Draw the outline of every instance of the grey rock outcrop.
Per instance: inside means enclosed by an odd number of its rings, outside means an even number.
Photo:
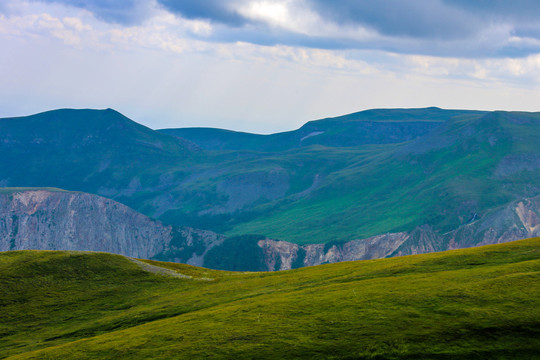
[[[276,263],[281,271],[293,268],[345,261],[361,260],[410,255],[500,243],[540,236],[540,196],[513,202],[504,207],[489,212],[477,220],[448,233],[441,234],[428,225],[420,226],[409,232],[390,233],[373,237],[332,244],[313,244],[301,246],[283,241],[265,239],[258,241],[258,246],[263,249],[265,270],[276,270]]]
[[[297,267],[320,265],[320,264],[329,263],[370,259],[386,257],[398,248],[408,237],[407,233],[402,232],[400,233],[390,233],[376,236],[365,239],[360,239],[347,242],[331,244],[310,244],[301,246],[283,241],[278,241],[269,239],[259,240],[258,245],[262,248],[265,257],[264,262],[269,270],[275,269],[276,264],[280,264],[279,270],[285,270]]]
[[[39,190],[20,191],[15,190],[0,192],[0,251],[33,249],[50,250],[78,250],[110,252],[138,258],[159,258],[164,260],[184,262],[202,266],[205,251],[223,241],[224,237],[209,231],[199,230],[185,227],[175,228],[163,224],[137,212],[130,208],[115,201],[95,195],[78,192]]]
[[[264,261],[267,270],[276,270],[276,264],[279,264],[279,270],[286,270],[294,268],[339,262],[371,259],[387,257],[397,250],[410,236],[408,233],[402,232],[398,233],[390,233],[376,236],[364,239],[359,239],[346,242],[330,244],[310,244],[301,246],[287,242],[268,239],[259,240],[258,245],[263,249]]]
[[[536,237],[540,236],[540,196],[516,201],[504,207],[489,212],[482,218],[472,223],[462,227],[445,235],[445,239],[447,244],[447,249],[463,248],[467,247],[501,243],[527,238]]]
[[[198,266],[205,266],[207,261],[223,258],[223,246],[226,237],[210,231],[183,227],[167,226],[112,200],[88,193],[43,190],[4,190],[0,194],[0,251],[32,249],[53,250],[80,250],[109,252],[135,257],[180,262]],[[505,206],[480,215],[472,222],[442,235],[428,225],[419,226],[410,232],[388,233],[364,239],[333,243],[300,245],[287,242],[263,238],[256,240],[255,249],[240,247],[234,250],[242,253],[244,259],[256,259],[266,271],[283,270],[329,263],[409,255],[499,243],[540,236],[540,196],[513,202]]]

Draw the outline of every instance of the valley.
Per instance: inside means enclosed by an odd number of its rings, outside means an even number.
[[[538,235],[540,162],[538,158],[538,146],[540,115],[536,113],[466,111],[425,108],[372,110],[309,122],[298,130],[270,135],[260,135],[213,129],[171,129],[156,131],[138,124],[113,110],[57,110],[21,118],[0,119],[0,184],[9,192],[10,187],[55,188],[98,195],[123,204],[168,228],[160,239],[146,240],[146,247],[163,249],[142,254],[132,250],[129,255],[169,261],[180,261],[207,266],[201,255],[219,257],[211,248],[214,239],[185,252],[183,245],[170,248],[173,229],[193,229],[227,241],[220,248],[231,257],[231,262],[207,260],[217,268],[232,270],[273,270],[331,262],[421,253],[510,241]],[[253,264],[244,269],[234,265],[242,247],[234,242],[247,242]],[[60,249],[67,244],[59,239],[37,248]],[[5,235],[2,249],[21,249],[27,247],[11,246],[12,239]],[[115,243],[99,248],[125,254]]]

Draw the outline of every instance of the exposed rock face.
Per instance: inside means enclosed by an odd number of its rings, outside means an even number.
[[[418,227],[409,233],[390,233],[373,237],[335,244],[314,244],[301,246],[283,241],[278,241],[267,239],[261,240],[257,243],[263,250],[266,270],[276,270],[276,264],[280,265],[278,270],[284,270],[304,266],[310,266],[329,263],[419,254],[447,250],[508,242],[527,238],[540,236],[540,196],[515,202],[500,209],[488,213],[483,217],[471,223],[445,234],[440,234],[428,225]]]
[[[414,229],[414,230],[407,235],[405,240],[396,250],[386,256],[399,256],[420,254],[445,250],[443,244],[443,238],[428,225],[424,225]]]
[[[300,245],[284,241],[278,241],[270,239],[258,240],[258,246],[263,249],[264,259],[266,270],[272,271],[273,270],[285,270],[293,268],[294,261],[298,258]],[[276,268],[276,264],[278,264],[277,269]]]
[[[173,227],[172,239],[165,247],[163,251],[153,256],[154,259],[184,263],[196,266],[204,266],[206,256],[209,250],[222,244],[225,240],[225,236],[206,230],[195,229],[187,227]]]
[[[28,249],[73,250],[103,251],[138,257],[149,258],[162,251],[171,238],[171,227],[167,227],[121,204],[101,197],[83,193],[57,192],[39,190],[0,195],[0,250]]]
[[[388,253],[404,242],[407,238],[407,233],[402,232],[398,233],[390,233],[376,236],[361,240],[355,240],[347,242],[340,247],[333,246],[329,251],[330,252],[335,249],[335,256],[326,256],[324,260],[329,262],[342,261],[348,261],[369,259],[386,257]]]
[[[223,236],[207,231],[185,228],[174,228],[163,224],[137,212],[126,206],[112,200],[86,193],[40,190],[0,193],[0,251],[31,249],[56,250],[81,250],[110,252],[140,258],[153,258],[158,257],[173,261],[179,261],[201,265],[206,250],[223,241]],[[176,255],[181,252],[185,257],[165,258],[168,253]],[[204,249],[197,254],[200,248]]]
[[[506,242],[526,238],[540,236],[540,196],[511,203],[505,207],[489,212],[472,222],[446,234],[440,234],[428,225],[420,226],[410,232],[389,233],[368,238],[336,243],[300,245],[271,239],[259,238],[242,246],[229,246],[228,252],[224,252],[225,237],[210,231],[181,227],[166,226],[119,203],[99,196],[84,193],[42,190],[15,191],[0,193],[0,251],[29,249],[105,251],[134,257],[186,263],[198,266],[206,266],[205,260],[216,262],[216,256],[223,268],[230,267],[237,254],[257,265],[256,269],[269,271],[289,269],[320,264],[408,255]]]
[[[482,218],[472,223],[462,227],[446,235],[445,239],[448,244],[447,249],[460,248],[507,242],[527,238],[540,236],[540,196],[535,197],[514,202],[507,206],[491,212],[487,214]]]
[[[409,234],[401,232],[399,233],[392,233],[336,244],[312,244],[301,246],[283,241],[279,241],[268,239],[261,240],[257,243],[263,250],[265,258],[266,270],[272,270],[276,269],[276,264],[280,264],[279,270],[283,270],[300,267],[318,265],[325,263],[329,263],[379,258],[385,257],[391,254],[404,242],[409,238]]]

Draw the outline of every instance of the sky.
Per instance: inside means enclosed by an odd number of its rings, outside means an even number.
[[[459,109],[540,111],[540,1],[532,0],[124,0],[0,0],[0,117],[21,116],[58,108],[114,108],[133,120],[155,129],[160,128],[205,126],[260,133],[270,133],[295,129],[308,121],[374,108],[419,107],[434,106]]]

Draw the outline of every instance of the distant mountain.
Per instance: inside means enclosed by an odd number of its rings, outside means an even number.
[[[0,186],[51,186],[74,190],[89,190],[95,193],[101,187],[120,185],[129,188],[129,184],[136,175],[149,169],[192,158],[197,155],[198,147],[188,141],[158,133],[129,119],[112,109],[102,110],[83,110],[61,109],[24,117],[0,119]]]
[[[439,233],[449,232],[485,216],[490,210],[523,199],[540,195],[540,149],[537,140],[540,136],[540,113],[527,113],[494,112],[483,115],[470,115],[450,120],[428,134],[411,142],[393,145],[360,147],[353,150],[337,149],[332,151],[335,159],[349,160],[329,173],[321,172],[313,175],[314,189],[306,196],[276,205],[257,207],[262,216],[237,225],[231,233],[263,233],[271,237],[299,243],[312,243],[314,239],[342,241],[368,237],[390,232],[411,231],[418,226],[429,225]],[[321,156],[312,152],[311,156],[321,159],[328,158],[330,153]]]
[[[262,135],[211,128],[186,128],[157,130],[163,133],[190,140],[205,149],[212,150],[242,150],[265,151],[282,151],[312,145],[320,145],[338,147],[345,147],[369,144],[384,144],[399,143],[415,139],[428,133],[449,119],[466,115],[486,113],[480,111],[446,110],[434,108],[424,109],[384,109],[368,110],[338,117],[319,120],[309,122],[297,130],[269,135]]]
[[[257,143],[260,135],[242,135],[255,139],[246,150],[225,149],[235,142],[228,135],[218,139],[225,150],[205,150],[205,144],[164,134],[139,125],[112,110],[60,110],[23,118],[0,119],[0,186],[55,187],[92,193],[110,198],[169,225],[205,229],[224,234],[238,243],[249,242],[258,255],[251,258],[261,259],[259,240],[284,241],[302,246],[327,243],[321,259],[326,259],[333,243],[340,252],[340,244],[390,234],[407,234],[409,240],[395,247],[374,248],[373,253],[387,256],[452,248],[450,241],[469,246],[510,238],[501,234],[520,224],[515,221],[514,210],[506,213],[512,220],[506,223],[495,216],[502,209],[514,209],[519,202],[534,201],[540,193],[540,113],[459,111],[429,108],[367,111],[343,117],[312,122],[293,132],[272,135],[274,141]],[[238,247],[228,240],[220,248],[235,259]],[[301,139],[315,131],[325,131],[320,134]],[[529,232],[520,230],[515,233],[525,237]],[[266,260],[253,266],[269,266]],[[483,229],[494,229],[498,237]],[[317,139],[321,144],[306,144]],[[350,146],[353,140],[363,145]],[[474,235],[466,235],[465,229],[469,229]],[[421,124],[414,128],[406,128],[412,124]],[[474,230],[472,224],[483,224]],[[425,239],[418,245],[414,239]],[[243,237],[250,234],[261,234],[253,237]],[[453,241],[448,234],[456,234]]]

